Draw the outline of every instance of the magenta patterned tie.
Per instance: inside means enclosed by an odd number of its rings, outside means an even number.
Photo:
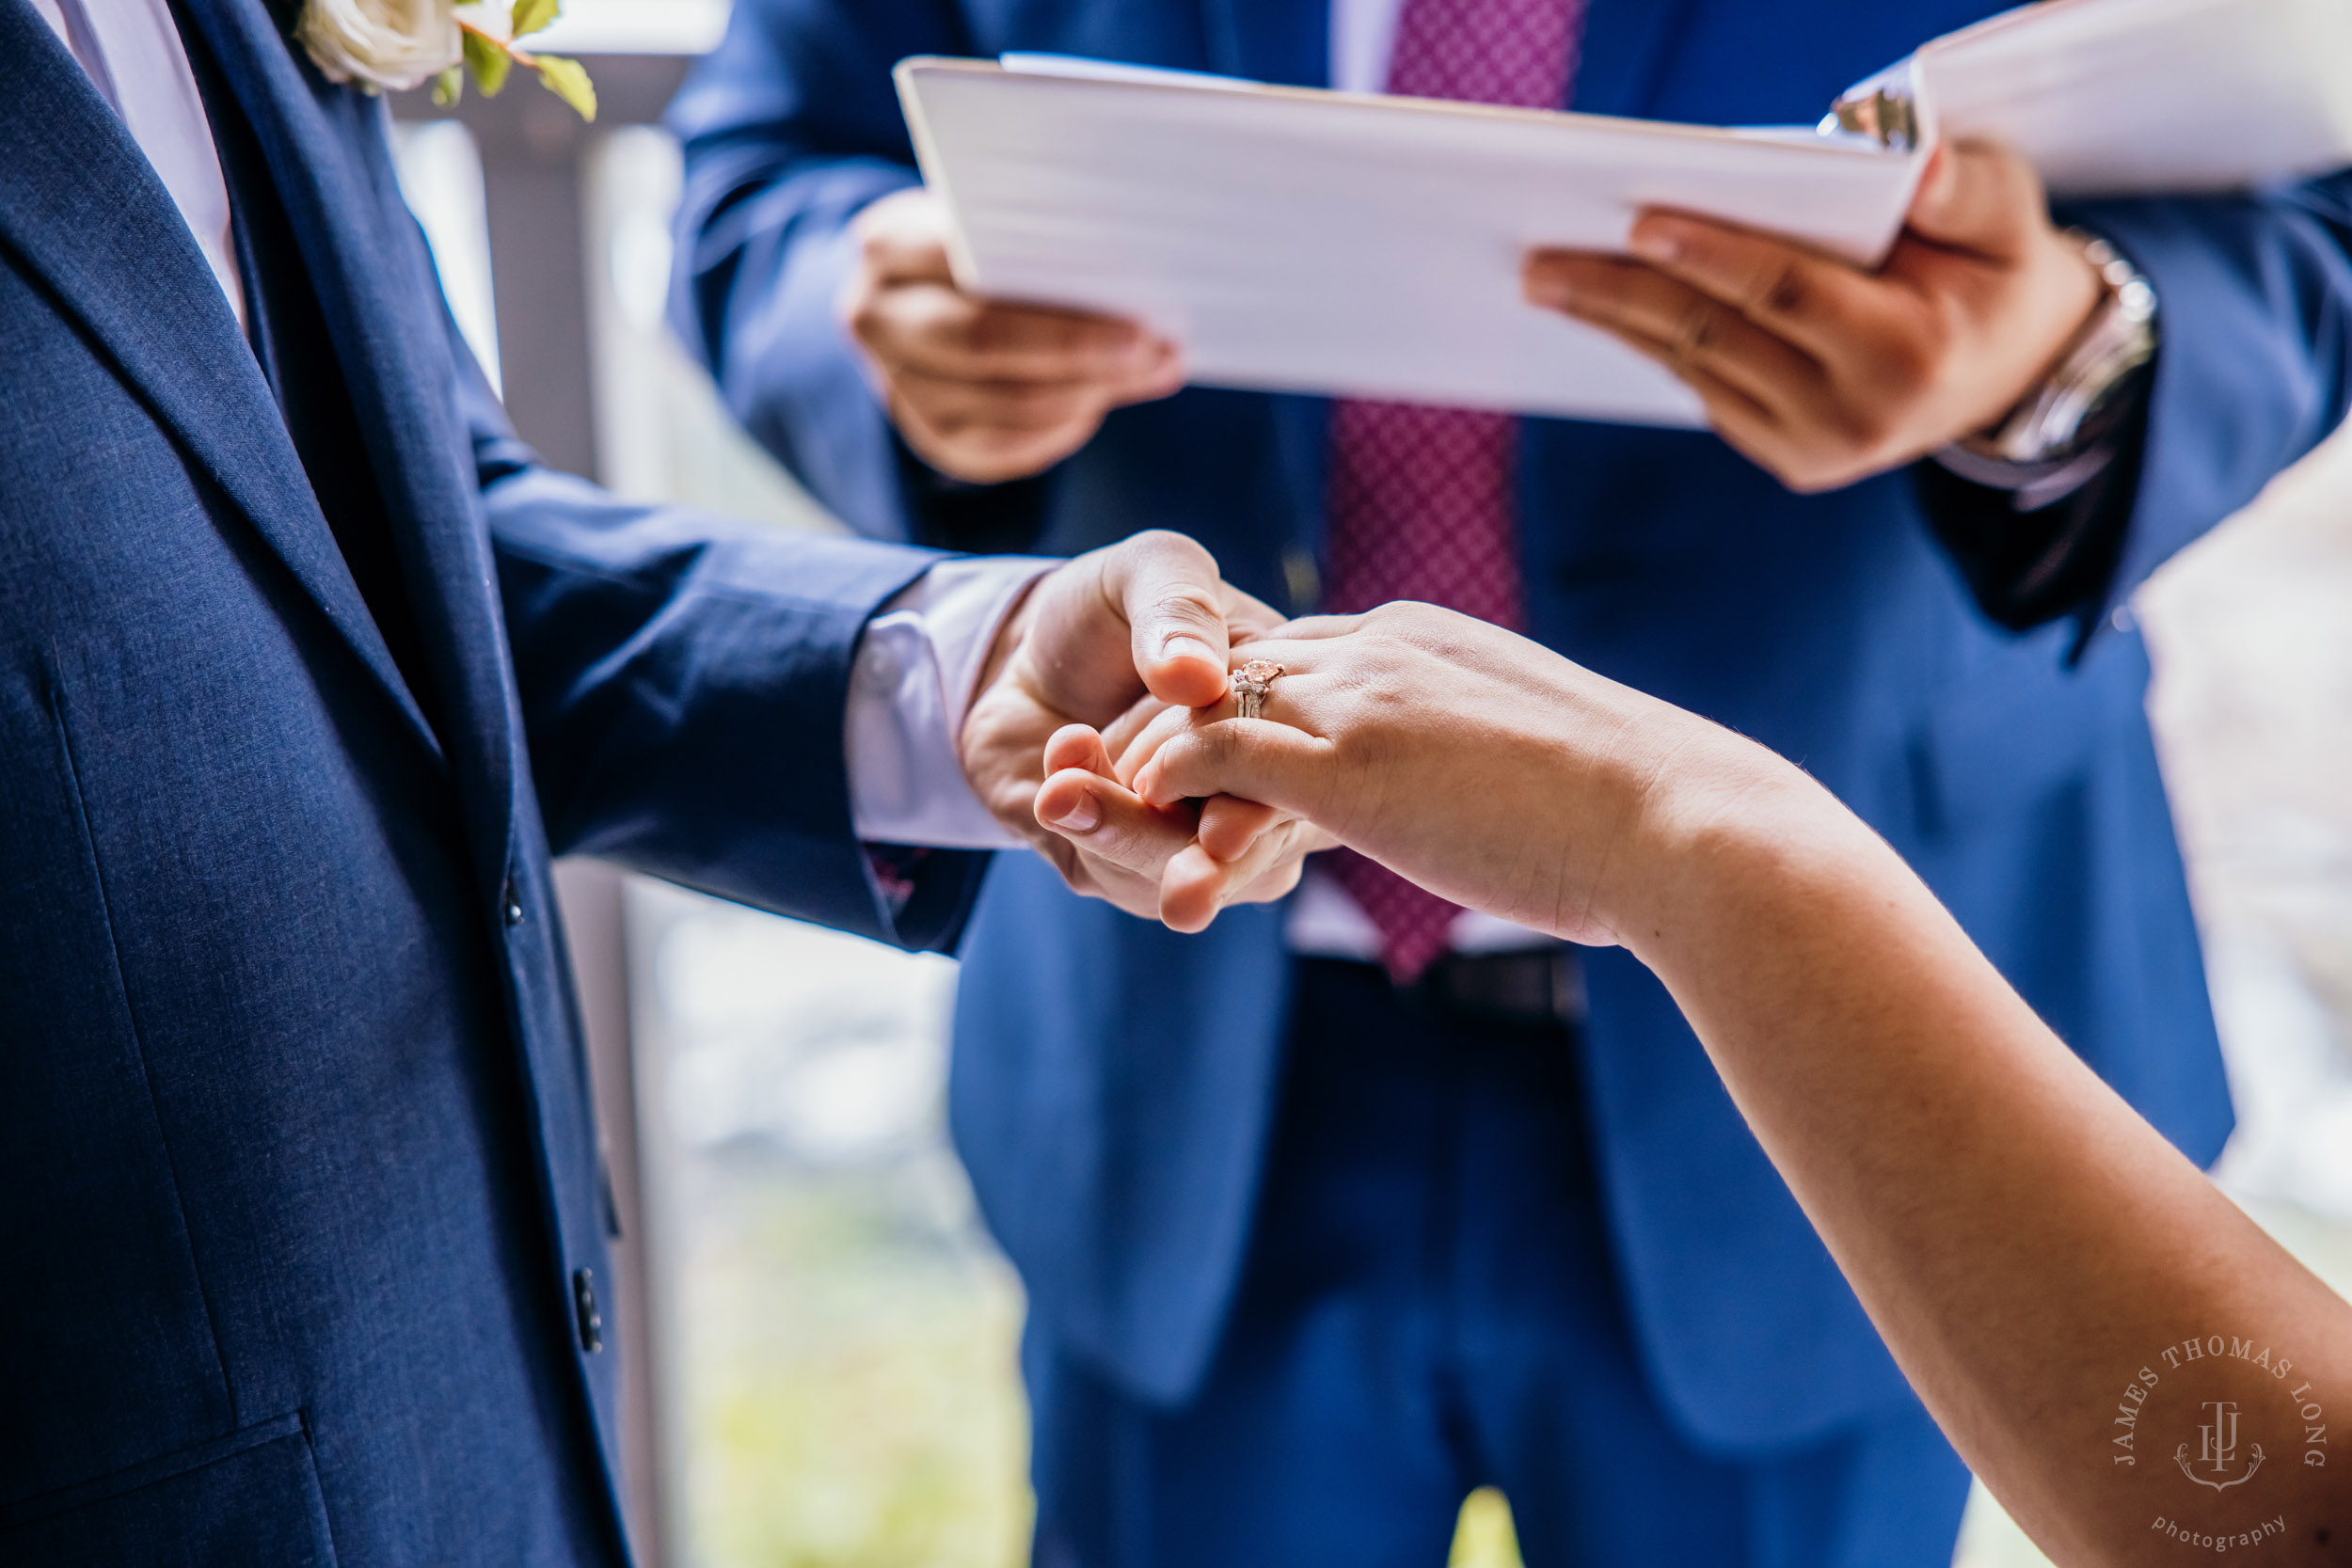
[[[1515,515],[1518,420],[1505,414],[1349,399],[1334,408],[1330,454],[1327,611],[1357,612],[1397,598],[1435,602],[1518,631],[1526,624]],[[1387,89],[1393,94],[1540,108],[1562,107],[1573,74],[1585,0],[1406,0],[1395,36]],[[1383,962],[1398,983],[1411,983],[1445,950],[1456,907],[1351,851],[1332,855],[1331,870],[1382,934]]]

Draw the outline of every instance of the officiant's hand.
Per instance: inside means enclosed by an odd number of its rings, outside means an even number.
[[[869,361],[890,417],[910,447],[931,467],[954,478],[977,483],[999,483],[1038,473],[1078,450],[1115,406],[1168,396],[1184,383],[1184,370],[1175,346],[1134,323],[1103,316],[982,300],[958,288],[948,264],[946,215],[935,198],[919,187],[884,198],[865,210],[853,226],[862,252],[839,302],[843,321]]]
[[[1201,812],[1188,801],[1148,805],[1120,783],[1100,731],[1117,747],[1158,712],[1216,704],[1227,690],[1228,649],[1234,639],[1279,625],[1278,613],[1223,581],[1208,551],[1182,535],[1155,531],[1070,561],[1038,580],[1000,630],[959,739],[965,774],[993,815],[1051,859],[1073,889],[1184,929],[1199,929],[1228,903],[1278,898],[1295,885],[1303,855],[1322,842],[1307,832],[1263,832],[1214,866],[1191,864],[1171,879],[1168,864],[1193,845]],[[1043,783],[1056,774],[1048,828]]]
[[[1955,144],[1934,153],[1889,260],[1874,274],[1775,238],[1660,209],[1644,212],[1630,231],[1634,259],[1562,251],[1534,252],[1524,265],[1527,298],[1602,328],[1675,372],[1698,394],[1718,434],[1796,491],[1818,491],[1848,484],[1993,427],[2039,385],[2087,324],[2101,297],[2100,279],[2080,247],[2052,226],[2039,177],[2017,154],[1988,144]]]

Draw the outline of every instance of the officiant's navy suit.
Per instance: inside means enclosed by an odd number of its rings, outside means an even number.
[[[2039,604],[2001,564],[2000,520],[1947,548],[1906,473],[1800,498],[1710,436],[1536,420],[1523,431],[1519,520],[1532,632],[1591,668],[1722,721],[1804,763],[1916,864],[2045,1019],[2194,1160],[2215,1157],[2232,1122],[2182,870],[2141,703],[2149,667],[2120,607],[2136,583],[2331,429],[2344,404],[2343,191],[2321,185],[2249,199],[2111,205],[2067,215],[2111,237],[2155,282],[2164,335],[2143,440],[2116,467],[2104,545],[2073,560],[2074,589]],[[1205,1402],[1227,1408],[1224,1464],[1271,1465],[1328,1534],[1322,1560],[1421,1560],[1381,1541],[1413,1505],[1406,1466],[1352,1447],[1389,1409],[1339,1346],[1361,1325],[1302,1306],[1273,1329],[1261,1303],[1351,1236],[1425,1225],[1437,1175],[1375,1169],[1329,1203],[1298,1201],[1317,1161],[1392,1109],[1347,1101],[1346,1052],[1373,1077],[1403,1014],[1316,993],[1322,1021],[1291,1011],[1308,966],[1286,958],[1279,910],[1232,910],[1202,936],[1179,936],[1068,895],[1041,867],[1004,861],[993,870],[965,948],[952,1090],[954,1131],[988,1218],[1028,1284],[1043,1558],[1150,1561],[1223,1527],[1199,1495],[1189,1521],[1154,1514],[1148,1473]],[[1198,534],[1238,584],[1306,610],[1322,525],[1326,403],[1200,388],[1113,414],[1083,451],[1041,479],[991,490],[946,483],[897,444],[834,315],[852,212],[915,179],[887,69],[903,55],[1050,50],[1320,87],[1327,80],[1327,0],[739,0],[730,35],[671,111],[690,150],[677,315],[749,426],[856,528],[885,538],[1062,552],[1149,526]],[[1747,1547],[1772,1561],[1767,1536],[1816,1544],[1814,1562],[1940,1560],[1958,1513],[1962,1477],[1657,981],[1618,950],[1585,955],[1588,1005],[1572,1095],[1589,1127],[1589,1189],[1492,1134],[1493,1226],[1613,1282],[1513,1350],[1473,1325],[1453,1342],[1499,1360],[1484,1372],[1437,1366],[1434,1425],[1479,1426],[1479,1379],[1639,1380],[1689,1449],[1739,1461],[1830,1450],[1844,1433],[1889,1433],[1868,1472],[1753,1505]],[[1972,0],[1591,0],[1571,102],[1586,110],[1717,123],[1810,123],[1843,86],[1994,7]],[[1541,1510],[1549,1560],[1608,1560],[1634,1541],[1564,1544],[1575,1522],[1674,1497],[1637,1431],[1548,1432],[1532,1405],[1508,1439],[1553,1468],[1473,1462],[1460,1478],[1565,1495]],[[1248,1385],[1314,1377],[1335,1415],[1289,1445],[1258,1447]],[[1398,1281],[1389,1321],[1456,1323],[1476,1286],[1434,1276]],[[1859,1530],[1760,1513],[1837,1508],[1837,1493],[1879,1497]],[[1562,1241],[1545,1211],[1581,1203],[1605,1238]],[[1285,1068],[1286,1029],[1329,1034],[1313,1069]]]
[[[394,183],[382,101],[321,81],[257,0],[201,0],[182,17],[235,212],[250,341],[139,147],[25,0],[0,0],[0,1564],[614,1565],[620,1563],[605,1186],[548,877],[550,847],[597,851],[852,929],[920,942],[951,926],[970,862],[956,856],[895,923],[850,830],[840,739],[851,649],[867,614],[931,559],[903,547],[783,536],[624,505],[539,466],[513,436],[447,323],[429,259]]]

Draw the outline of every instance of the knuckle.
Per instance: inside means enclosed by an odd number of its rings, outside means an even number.
[[[1205,613],[1216,614],[1216,609],[1203,598],[1207,583],[1219,579],[1220,571],[1213,553],[1196,538],[1168,530],[1153,529],[1131,536],[1139,552],[1170,569],[1191,574],[1203,580],[1194,585],[1189,594]]]
[[[1196,592],[1181,587],[1168,587],[1154,594],[1146,605],[1146,613],[1152,619],[1163,624],[1169,623],[1199,628],[1222,626],[1221,616]]]
[[[1195,556],[1205,561],[1209,552],[1196,540],[1185,534],[1170,530],[1154,528],[1142,531],[1131,536],[1138,546],[1156,551],[1181,556]]]
[[[1866,452],[1874,450],[1886,440],[1894,423],[1892,411],[1885,403],[1875,399],[1840,405],[1834,419],[1832,426],[1845,450]]]
[[[1790,491],[1802,495],[1814,495],[1833,487],[1826,467],[1818,463],[1800,458],[1779,465],[1776,475]]]
[[[1694,298],[1683,304],[1675,320],[1672,341],[1675,348],[1685,356],[1694,357],[1704,355],[1716,341],[1721,330],[1716,307],[1705,298]]]
[[[853,279],[841,295],[838,309],[840,318],[861,341],[867,341],[879,335],[882,325],[882,293],[870,277],[860,277]]]
[[[1074,416],[1070,398],[1061,389],[1047,384],[1008,380],[988,385],[984,394],[989,404],[1005,422],[1027,429],[1061,426],[1071,421]]]
[[[1005,350],[1009,333],[1007,322],[1002,312],[988,308],[977,308],[968,311],[961,322],[959,335],[961,346],[975,356],[989,357],[1000,355]]]
[[[1953,336],[1948,324],[1933,318],[1890,339],[1882,349],[1878,371],[1888,388],[1904,397],[1915,397],[1933,386],[1948,361]]]
[[[1783,262],[1767,276],[1760,296],[1761,304],[1766,310],[1775,315],[1789,316],[1801,313],[1810,302],[1812,293],[1809,280],[1801,265],[1793,261]]]
[[[952,477],[978,484],[1001,483],[1024,477],[1041,465],[1035,455],[1027,449],[991,435],[970,440],[960,450]]]
[[[1824,462],[1805,467],[1788,481],[1790,488],[1802,494],[1810,495],[1821,494],[1842,488],[1853,483],[1869,471],[1874,464],[1835,464]]]
[[[975,427],[969,420],[951,417],[928,421],[922,441],[914,440],[914,432],[908,432],[910,440],[926,462],[952,479],[970,483],[993,483],[1018,475],[1018,467],[1006,456],[1002,443],[991,430]]]
[[[1907,341],[1898,346],[1892,357],[1891,378],[1898,388],[1915,396],[1931,387],[1940,373],[1945,357],[1941,341],[1922,339]]]

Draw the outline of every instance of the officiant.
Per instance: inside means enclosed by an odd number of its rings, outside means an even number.
[[[959,293],[893,98],[888,69],[905,55],[1060,51],[1286,83],[1711,123],[1810,122],[1846,84],[1994,8],[1978,0],[1069,0],[1069,4],[740,0],[727,39],[672,110],[689,159],[675,314],[749,428],[859,531],[965,549],[1064,552],[1151,526],[1196,533],[1238,583],[1295,612],[1428,599],[1528,633],[1590,668],[1715,719],[1800,761],[1910,859],[2042,1019],[2193,1161],[2213,1159],[2232,1125],[2185,885],[2141,704],[2149,669],[2126,603],[2136,584],[2328,433],[2344,411],[2345,185],[2050,212],[2029,169],[1993,148],[1952,150],[1931,174],[1887,268],[1870,276],[1668,214],[1644,218],[1634,258],[1530,257],[1526,293],[1662,358],[1703,397],[1715,429],[1677,432],[1182,387],[1181,354],[1131,324],[986,304]],[[1027,1286],[1040,1562],[1440,1561],[1464,1492],[1503,1486],[1530,1563],[1930,1564],[1948,1562],[1967,1475],[1915,1400],[1658,982],[1620,950],[1581,950],[1444,904],[1362,860],[1330,856],[1282,907],[1233,910],[1191,938],[1073,898],[1042,865],[999,861],[964,948],[951,1113],[983,1210]]]

